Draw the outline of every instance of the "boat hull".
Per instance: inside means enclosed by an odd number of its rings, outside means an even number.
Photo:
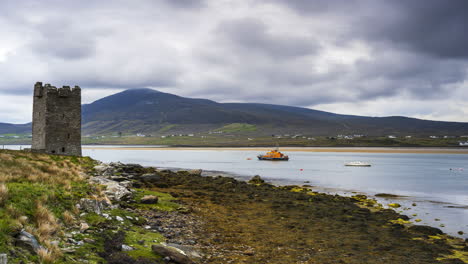
[[[345,166],[352,167],[371,167],[371,164],[345,164]]]
[[[260,160],[278,161],[287,161],[290,159],[287,157],[278,158],[274,158],[266,157],[258,156],[257,158]]]

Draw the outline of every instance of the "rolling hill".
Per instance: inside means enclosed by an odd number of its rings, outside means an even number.
[[[468,135],[468,123],[432,121],[398,116],[384,117],[374,117],[343,115],[299,107],[253,103],[218,103],[210,100],[187,98],[150,89],[131,89],[100,99],[90,104],[82,105],[82,125],[83,135],[114,134],[119,132],[131,134],[139,133],[160,135],[174,133],[192,133],[214,131],[222,131],[233,133],[262,135],[279,134],[303,134],[319,136],[333,136],[339,134],[363,134],[371,136],[393,135],[414,135],[418,136],[437,135]],[[16,133],[14,134],[31,133],[31,123],[20,125],[0,123],[0,134]]]
[[[218,103],[211,100],[186,98],[149,89],[131,89],[103,98],[87,105],[83,105],[83,132],[89,134],[112,133],[120,131],[130,133],[152,133],[161,134],[165,133],[204,132],[218,129],[230,124],[244,124],[255,125],[257,129],[247,129],[246,133],[264,134],[291,133],[300,133],[314,135],[358,134],[375,135],[387,135],[391,134],[400,135],[406,134],[419,135],[455,135],[468,134],[468,123],[431,121],[397,116],[387,117],[369,117],[337,114],[305,108],[288,106],[252,103]]]

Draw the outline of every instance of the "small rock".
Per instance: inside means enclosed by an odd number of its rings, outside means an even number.
[[[116,216],[116,220],[120,221],[121,222],[125,221],[124,220],[122,217],[118,216]]]
[[[94,171],[95,169],[96,173],[100,174],[98,173],[102,173],[109,169],[110,167],[106,165],[98,165],[94,167]]]
[[[392,208],[397,208],[401,207],[401,205],[397,203],[391,203],[387,205]]]
[[[157,196],[153,195],[145,195],[145,196],[141,198],[141,203],[144,204],[154,204],[158,203],[158,199],[159,199]]]
[[[256,175],[252,177],[248,182],[248,183],[253,184],[262,184],[266,182],[258,175]]]
[[[7,255],[5,254],[0,254],[0,264],[7,264]]]
[[[70,247],[66,248],[61,248],[61,252],[66,253],[73,253],[77,251],[73,248],[71,247]]]
[[[86,223],[81,223],[80,226],[80,232],[83,232],[90,228],[90,226]]]
[[[85,243],[82,241],[77,241],[76,244],[78,246],[83,246]]]
[[[123,244],[122,243],[121,249],[122,247],[122,251],[130,251],[134,250],[134,248],[130,246]]]
[[[253,256],[255,253],[256,252],[252,249],[248,249],[244,251],[243,254],[249,256]]]
[[[179,264],[189,264],[193,263],[191,259],[185,254],[185,252],[177,248],[168,245],[164,243],[160,243],[162,244],[152,245],[152,251],[157,254],[161,255],[161,256],[169,258],[169,260]]]
[[[463,235],[465,233],[462,231],[458,231],[459,236],[460,235]]]
[[[77,206],[79,208],[78,209],[89,212],[93,212],[97,214],[101,214],[102,211],[111,207],[111,205],[108,201],[104,200],[82,198]]]
[[[42,248],[35,237],[31,234],[23,230],[21,230],[16,238],[15,245],[26,249],[33,253],[37,252],[38,250]]]
[[[92,244],[96,242],[96,241],[90,238],[85,238],[82,240],[86,243]]]
[[[145,244],[145,240],[140,240],[136,242],[140,245],[144,245]]]
[[[194,175],[201,175],[202,173],[202,169],[195,169],[193,170],[189,170],[188,173]]]

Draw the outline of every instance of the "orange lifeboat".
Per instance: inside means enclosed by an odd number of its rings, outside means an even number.
[[[259,160],[272,160],[277,161],[275,160],[282,161],[288,161],[289,159],[289,157],[278,151],[280,150],[276,149],[268,152],[264,155],[261,154],[257,156]]]

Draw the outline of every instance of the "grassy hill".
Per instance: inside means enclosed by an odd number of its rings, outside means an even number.
[[[161,135],[221,132],[244,135],[259,136],[266,136],[274,134],[304,134],[310,136],[328,136],[361,134],[374,137],[392,135],[402,136],[407,135],[426,137],[432,135],[442,136],[447,135],[452,136],[468,135],[468,123],[432,121],[398,116],[382,117],[372,117],[344,115],[298,107],[267,104],[247,103],[219,103],[204,99],[187,98],[150,89],[131,89],[100,99],[90,104],[82,105],[82,127],[83,135],[116,135],[120,133],[126,135],[144,134]],[[31,124],[19,125],[0,123],[0,135],[9,133],[24,134],[31,132]]]
[[[132,89],[100,99],[83,107],[83,130],[85,134],[105,134],[121,132],[126,133],[162,134],[175,133],[196,133],[214,130],[230,132],[249,132],[254,135],[265,135],[290,133],[318,136],[328,136],[342,134],[363,134],[372,136],[395,135],[459,135],[468,134],[468,123],[430,121],[404,117],[373,117],[342,115],[305,108],[266,104],[244,103],[218,103],[211,100],[186,98],[171,94],[159,92],[151,89]]]

